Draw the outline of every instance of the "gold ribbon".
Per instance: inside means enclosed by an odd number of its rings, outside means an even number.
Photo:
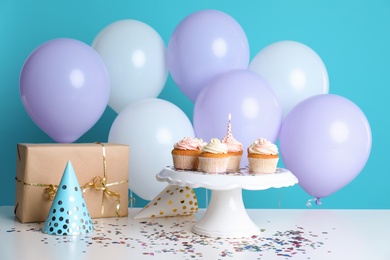
[[[45,188],[45,192],[48,193],[49,197],[49,200],[53,200],[57,191],[58,187],[58,185],[48,184],[30,183],[28,183],[18,179],[16,176],[15,179],[18,182],[23,184],[24,185],[32,186],[43,187]]]
[[[85,193],[88,188],[92,188],[97,191],[102,191],[101,217],[104,215],[104,206],[105,200],[107,196],[115,198],[117,203],[116,208],[116,213],[118,217],[121,217],[120,213],[119,213],[121,205],[120,200],[120,194],[109,189],[108,187],[123,184],[128,182],[128,180],[111,183],[107,183],[107,167],[105,147],[103,143],[96,143],[102,145],[103,155],[103,177],[99,176],[95,176],[92,181],[80,186],[83,194]],[[56,194],[59,185],[48,184],[32,183],[27,183],[18,179],[16,176],[15,178],[16,181],[22,183],[25,185],[43,187],[45,188],[45,192],[49,195],[49,200],[53,200]],[[134,200],[135,203],[135,198],[130,198]]]

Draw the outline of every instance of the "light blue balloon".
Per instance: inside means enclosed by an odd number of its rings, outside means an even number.
[[[267,46],[258,53],[252,60],[249,66],[249,70],[255,72],[267,81],[278,97],[283,111],[283,119],[287,115],[296,104],[305,99],[314,95],[321,94],[327,94],[329,91],[329,82],[327,70],[320,56],[311,48],[301,43],[294,41],[280,41]]]
[[[173,165],[171,152],[173,148],[174,143],[180,140],[184,137],[195,137],[193,128],[191,122],[182,110],[175,105],[165,100],[155,98],[151,98],[134,102],[129,105],[118,114],[111,127],[109,134],[108,141],[114,143],[128,144],[130,146],[129,165],[129,188],[140,197],[146,200],[151,200],[161,192],[168,184],[157,181],[155,177],[165,166]]]
[[[140,21],[129,19],[116,21],[102,29],[93,41],[92,46],[99,54],[105,63],[110,77],[111,92],[108,104],[112,109],[118,113],[132,102],[147,98],[155,98],[160,94],[166,82],[168,75],[168,67],[166,59],[166,49],[165,44],[157,31],[147,24]]]

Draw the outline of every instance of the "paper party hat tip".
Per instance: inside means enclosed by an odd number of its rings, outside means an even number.
[[[141,210],[133,219],[152,218],[162,217],[185,216],[192,215],[198,212],[198,205],[197,198],[193,189],[189,187],[182,187],[174,185],[169,185],[162,191]]]
[[[72,165],[70,161],[68,161],[49,212],[42,231],[44,233],[52,235],[81,235],[92,232],[94,228],[84,199],[75,173]]]

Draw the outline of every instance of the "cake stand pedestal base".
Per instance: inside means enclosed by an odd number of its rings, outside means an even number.
[[[177,185],[183,187],[188,186],[192,188],[197,188],[202,187],[212,190],[210,203],[203,217],[193,226],[192,230],[195,234],[211,237],[235,238],[248,237],[260,234],[260,230],[253,222],[248,215],[243,203],[242,194],[242,189],[253,190],[263,190],[271,188],[279,188],[291,186],[298,183],[298,179],[287,169],[277,168],[274,174],[251,174],[245,169],[240,169],[240,172],[234,173],[207,174],[195,171],[185,171],[175,170],[172,166],[167,166],[160,171],[156,176],[157,180],[161,181],[165,181],[173,185]]]
[[[244,206],[242,196],[242,188],[237,188],[229,190],[212,190],[210,203],[203,217],[193,226],[192,231],[197,234],[212,237],[232,238],[249,237],[260,234],[260,229],[253,222],[248,215]]]

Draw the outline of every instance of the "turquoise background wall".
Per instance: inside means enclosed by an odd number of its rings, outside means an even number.
[[[19,75],[25,59],[39,45],[49,40],[64,37],[77,39],[89,44],[103,28],[113,22],[123,19],[135,19],[146,23],[155,29],[167,44],[174,29],[182,19],[193,12],[205,9],[215,9],[225,12],[235,18],[247,34],[252,58],[263,48],[272,43],[283,40],[292,40],[300,42],[312,48],[323,60],[328,71],[330,84],[330,92],[348,98],[361,108],[370,122],[372,134],[372,148],[370,157],[365,167],[355,180],[339,191],[324,199],[321,208],[390,209],[390,173],[385,162],[388,160],[387,150],[390,145],[387,133],[389,122],[387,103],[390,93],[389,71],[390,67],[390,0],[365,1],[361,0],[256,0],[227,1],[215,0],[182,1],[122,0],[105,1],[101,0],[60,0],[56,1],[0,0],[0,104],[1,172],[0,205],[14,205],[14,187],[16,144],[21,142],[40,143],[54,142],[34,124],[25,111],[19,96]],[[305,203],[310,197],[297,185],[291,188],[260,191],[244,191],[245,206],[249,208],[306,208]],[[96,125],[76,142],[107,141],[109,131],[116,114],[109,106]],[[167,100],[177,105],[192,119],[193,105],[188,98],[183,95],[169,76],[168,80],[159,98]],[[204,208],[207,196],[204,189],[196,189],[200,205]],[[137,206],[144,206],[146,201],[138,199]]]

